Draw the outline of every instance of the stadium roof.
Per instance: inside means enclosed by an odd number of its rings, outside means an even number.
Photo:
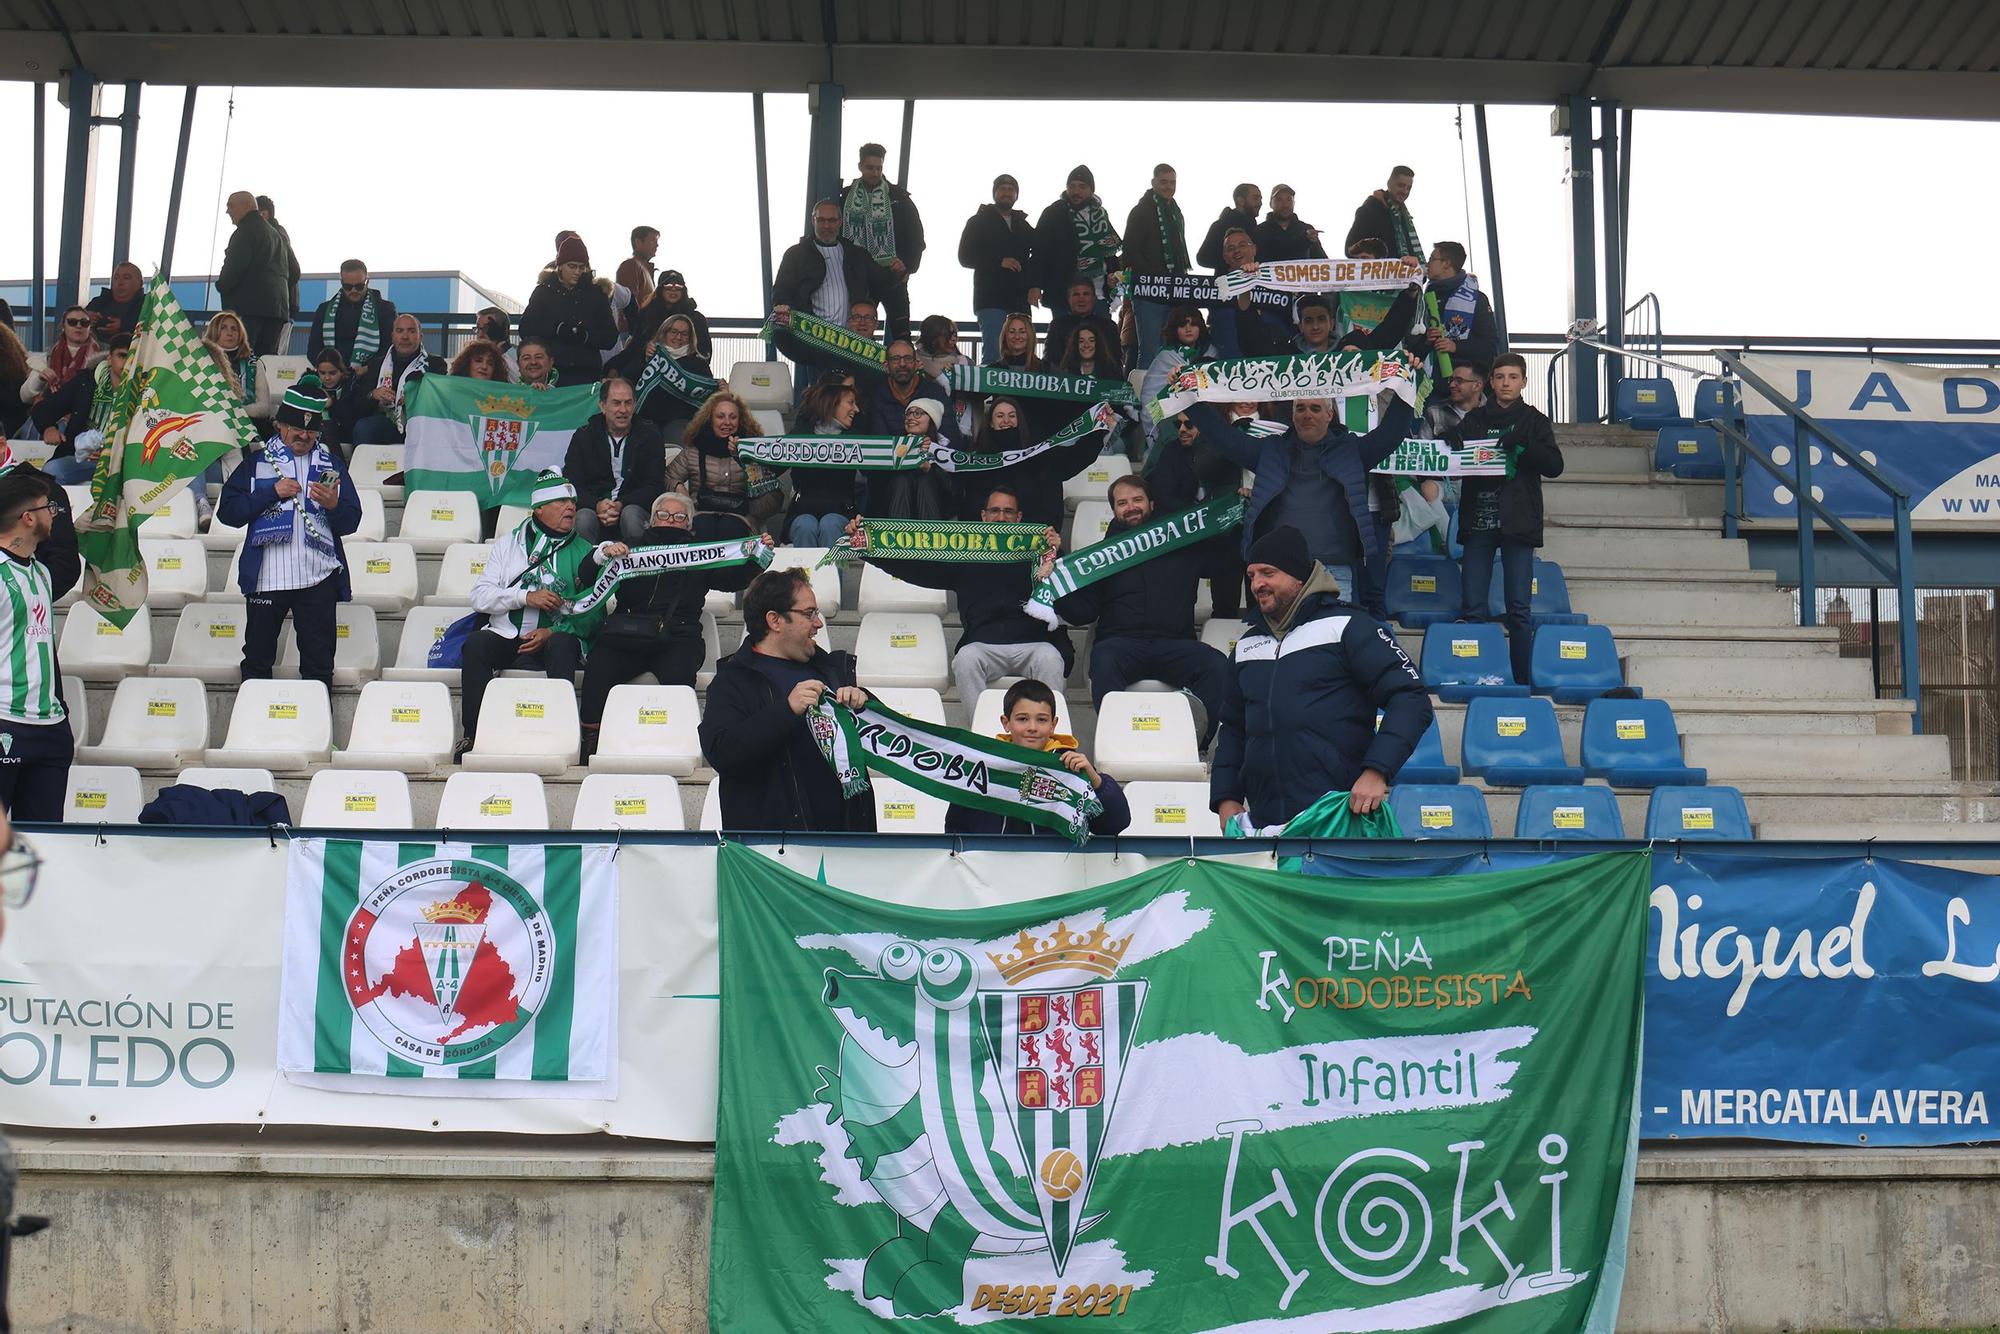
[[[341,0],[0,0],[0,79],[50,80],[79,61],[105,82],[799,92],[811,81],[834,79],[854,98],[1158,98],[1165,94],[1220,99],[1547,103],[1572,93],[1618,99],[1631,107],[2000,119],[2000,5],[1982,0],[1400,0],[1371,4],[1308,0]]]

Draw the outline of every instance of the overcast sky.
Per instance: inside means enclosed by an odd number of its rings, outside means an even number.
[[[273,196],[306,271],[330,270],[351,253],[380,269],[456,269],[523,302],[560,229],[581,231],[600,270],[613,270],[637,222],[662,228],[659,266],[683,268],[704,311],[734,316],[761,313],[751,101],[748,95],[239,89],[201,93],[175,256],[176,273],[210,273],[228,237],[219,196],[239,187]],[[1925,288],[1883,270],[1963,251],[1979,275],[2000,195],[1986,168],[2000,156],[2000,124],[1931,122],[1639,111],[1636,115],[1629,294],[1658,293],[1668,333],[1992,338],[1992,313],[1963,279]],[[1301,217],[1342,237],[1356,205],[1398,159],[1417,169],[1411,206],[1423,240],[1464,239],[1480,274],[1490,273],[1469,107],[1461,143],[1454,106],[1291,104],[925,101],[918,105],[909,171],[899,171],[900,102],[849,102],[842,131],[848,147],[879,139],[922,210],[931,244],[913,284],[913,311],[970,317],[970,275],[955,262],[958,234],[999,170],[1018,176],[1030,218],[1059,193],[1071,166],[1087,161],[1119,226],[1159,159],[1175,164],[1192,248],[1239,180],[1294,185]],[[1509,322],[1516,331],[1559,331],[1568,311],[1569,221],[1565,142],[1549,137],[1549,108],[1517,105],[1489,111]],[[183,90],[164,86],[145,93],[133,225],[133,256],[151,272],[160,251]],[[805,207],[806,98],[766,97],[775,253],[798,238]],[[0,278],[30,273],[31,136],[16,133],[0,149],[10,203],[0,210]],[[93,274],[109,270],[117,133],[102,132]],[[65,116],[50,93],[47,271],[55,276]],[[0,82],[0,125],[32,125],[31,85]],[[122,90],[106,90],[104,112],[115,115]]]

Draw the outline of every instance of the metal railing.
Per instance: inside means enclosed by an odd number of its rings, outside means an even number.
[[[1712,354],[1736,382],[1753,391],[1794,423],[1790,476],[1798,543],[1800,624],[1818,624],[1815,559],[1815,516],[1896,588],[1901,609],[1898,619],[1903,696],[1919,706],[1912,715],[1912,731],[1922,731],[1910,493],[1885,476],[1852,447],[1745,366],[1738,354],[1718,348]],[[1816,497],[1812,483],[1813,447],[1816,441],[1889,499],[1894,515],[1894,562],[1884,557]],[[1722,535],[1727,539],[1737,537],[1742,511],[1743,455],[1753,459],[1777,478],[1787,475],[1783,465],[1750,440],[1740,412],[1710,421],[1723,442],[1723,500]]]
[[[1629,351],[1648,352],[1654,362],[1661,362],[1666,352],[1660,301],[1655,293],[1647,292],[1625,309],[1622,324],[1622,344],[1595,346],[1596,361],[1590,373],[1599,376],[1599,402],[1604,405],[1604,415],[1597,420],[1609,420],[1618,381],[1623,378],[1623,356]],[[1576,351],[1580,334],[1596,332],[1596,321],[1584,321],[1572,326],[1561,344],[1546,361],[1544,402],[1538,406],[1554,421],[1571,421],[1569,393],[1561,375],[1561,363],[1572,354],[1581,357],[1586,353]],[[1510,343],[1509,350],[1526,355],[1524,349]],[[1524,335],[1512,342],[1541,337],[1537,335]],[[1693,368],[1674,367],[1679,370],[1697,374]]]

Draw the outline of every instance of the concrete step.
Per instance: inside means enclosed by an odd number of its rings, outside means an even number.
[[[1554,423],[1554,432],[1559,446],[1566,452],[1574,445],[1616,445],[1651,449],[1655,433],[1636,430],[1626,425],[1614,423]]]
[[[1700,516],[1637,512],[1560,512],[1549,510],[1545,517],[1545,531],[1550,534],[1559,529],[1595,530],[1615,533],[1694,532],[1719,533],[1721,526],[1719,516]]]
[[[1673,657],[1663,656],[1634,656],[1625,669],[1627,682],[1651,695],[1676,702],[1685,699],[1787,701],[1873,701],[1874,685],[1871,666],[1866,660],[1829,657],[1809,663],[1787,663],[1780,670],[1745,669],[1702,656]]]
[[[1721,515],[1721,491],[1719,485],[1643,478],[1617,474],[1573,474],[1567,471],[1561,477],[1543,483],[1544,509],[1550,515],[1706,517]]]
[[[1632,531],[1568,526],[1568,520],[1545,528],[1545,546],[1539,555],[1568,567],[1644,569],[1667,573],[1695,570],[1749,570],[1748,543],[1743,539],[1723,539],[1710,533],[1675,530],[1659,531],[1650,530]]]
[[[1840,699],[1805,701],[1794,700],[1704,699],[1675,696],[1670,699],[1681,735],[1809,735],[1904,736],[1911,734],[1914,705],[1901,699]]]
[[[1652,442],[1626,442],[1580,441],[1571,443],[1559,443],[1567,472],[1573,471],[1585,474],[1647,479],[1652,475]]]
[[[1739,626],[1758,627],[1795,625],[1792,597],[1773,590],[1692,588],[1678,581],[1656,577],[1653,581],[1602,582],[1571,587],[1571,607],[1596,622],[1677,626]]]
[[[1837,632],[1829,627],[1765,626],[1670,626],[1612,623],[1610,629],[1626,662],[1661,656],[1725,659],[1837,659],[1839,648]],[[1420,660],[1423,631],[1397,628],[1397,640],[1414,662]]]
[[[1965,845],[1965,851],[1991,855],[1929,860],[1925,864],[1945,866],[1968,873],[1989,875],[2000,874],[2000,825],[1873,821],[1859,831],[1853,825],[1797,823],[1781,819],[1762,826],[1758,834],[1762,839],[1805,842],[1851,840],[1857,837],[1882,841],[1937,842]]]
[[[1716,781],[1747,779],[1876,781],[1890,779],[1944,783],[1950,780],[1949,739],[1940,735],[1905,736],[1767,735],[1703,735],[1684,738],[1683,750],[1689,764],[1708,768]]]

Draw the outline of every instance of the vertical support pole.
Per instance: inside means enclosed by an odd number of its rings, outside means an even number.
[[[1914,567],[1913,542],[1909,505],[1906,496],[1895,499],[1895,533],[1899,602],[1899,650],[1902,661],[1903,695],[1916,706],[1912,717],[1912,732],[1918,734],[1923,732],[1921,708],[1921,685],[1919,677],[1917,595]]]
[[[32,220],[31,294],[30,303],[32,322],[27,343],[30,350],[40,352],[46,350],[47,308],[45,238],[46,196],[46,83],[37,82],[34,86],[34,96]]]
[[[179,218],[199,85],[188,85],[185,90],[184,101],[158,271],[171,281]]]
[[[1599,112],[1601,135],[1599,140],[1604,242],[1604,342],[1623,347],[1625,301],[1622,238],[1624,231],[1621,202],[1623,190],[1620,178],[1621,161],[1618,138],[1618,117],[1615,104],[1607,102],[1601,105]],[[1623,358],[1606,354],[1604,383],[1609,401],[1607,408],[1616,401],[1616,387],[1623,374]]]
[[[1474,104],[1474,121],[1481,178],[1484,223],[1488,245],[1490,295],[1502,348],[1508,345],[1508,329],[1505,307],[1500,244],[1497,228],[1497,210],[1490,154],[1485,103]]]
[[[760,92],[753,94],[753,121],[762,289],[768,310],[774,280],[767,156],[767,142],[764,95]],[[766,342],[763,355],[767,361],[776,360],[777,353],[774,346]]]
[[[839,188],[841,173],[841,127],[844,87],[831,81],[808,85],[809,108],[811,115],[809,147],[807,203],[809,217],[811,208],[818,200],[831,196]]]
[[[1812,476],[1811,463],[1812,438],[1803,422],[1794,419],[1793,462],[1798,545],[1800,564],[1800,625],[1807,626],[1818,625],[1814,515],[1807,502],[1811,497]]]
[[[142,85],[139,81],[127,81],[124,85],[124,98],[119,120],[120,138],[112,261],[114,266],[127,262],[130,250],[132,200],[133,196]]]
[[[1619,238],[1618,248],[1620,285],[1622,289],[1629,287],[1629,232],[1633,112],[1629,106],[1620,106],[1619,111],[1618,226]],[[1655,354],[1663,354],[1663,348],[1655,346]]]
[[[1592,106],[1589,98],[1575,94],[1567,98],[1569,151],[1569,179],[1572,221],[1572,250],[1570,316],[1572,322],[1594,319],[1597,314],[1594,201],[1591,194]],[[1576,348],[1570,353],[1571,395],[1571,418],[1579,423],[1599,421],[1597,353],[1593,350]]]
[[[87,295],[89,239],[93,209],[97,110],[100,88],[93,74],[78,67],[67,72],[68,123],[61,232],[59,239],[57,299],[60,307],[83,300]]]
[[[916,99],[905,99],[903,105],[898,163],[898,172],[897,183],[907,189],[910,177],[910,160]]]

